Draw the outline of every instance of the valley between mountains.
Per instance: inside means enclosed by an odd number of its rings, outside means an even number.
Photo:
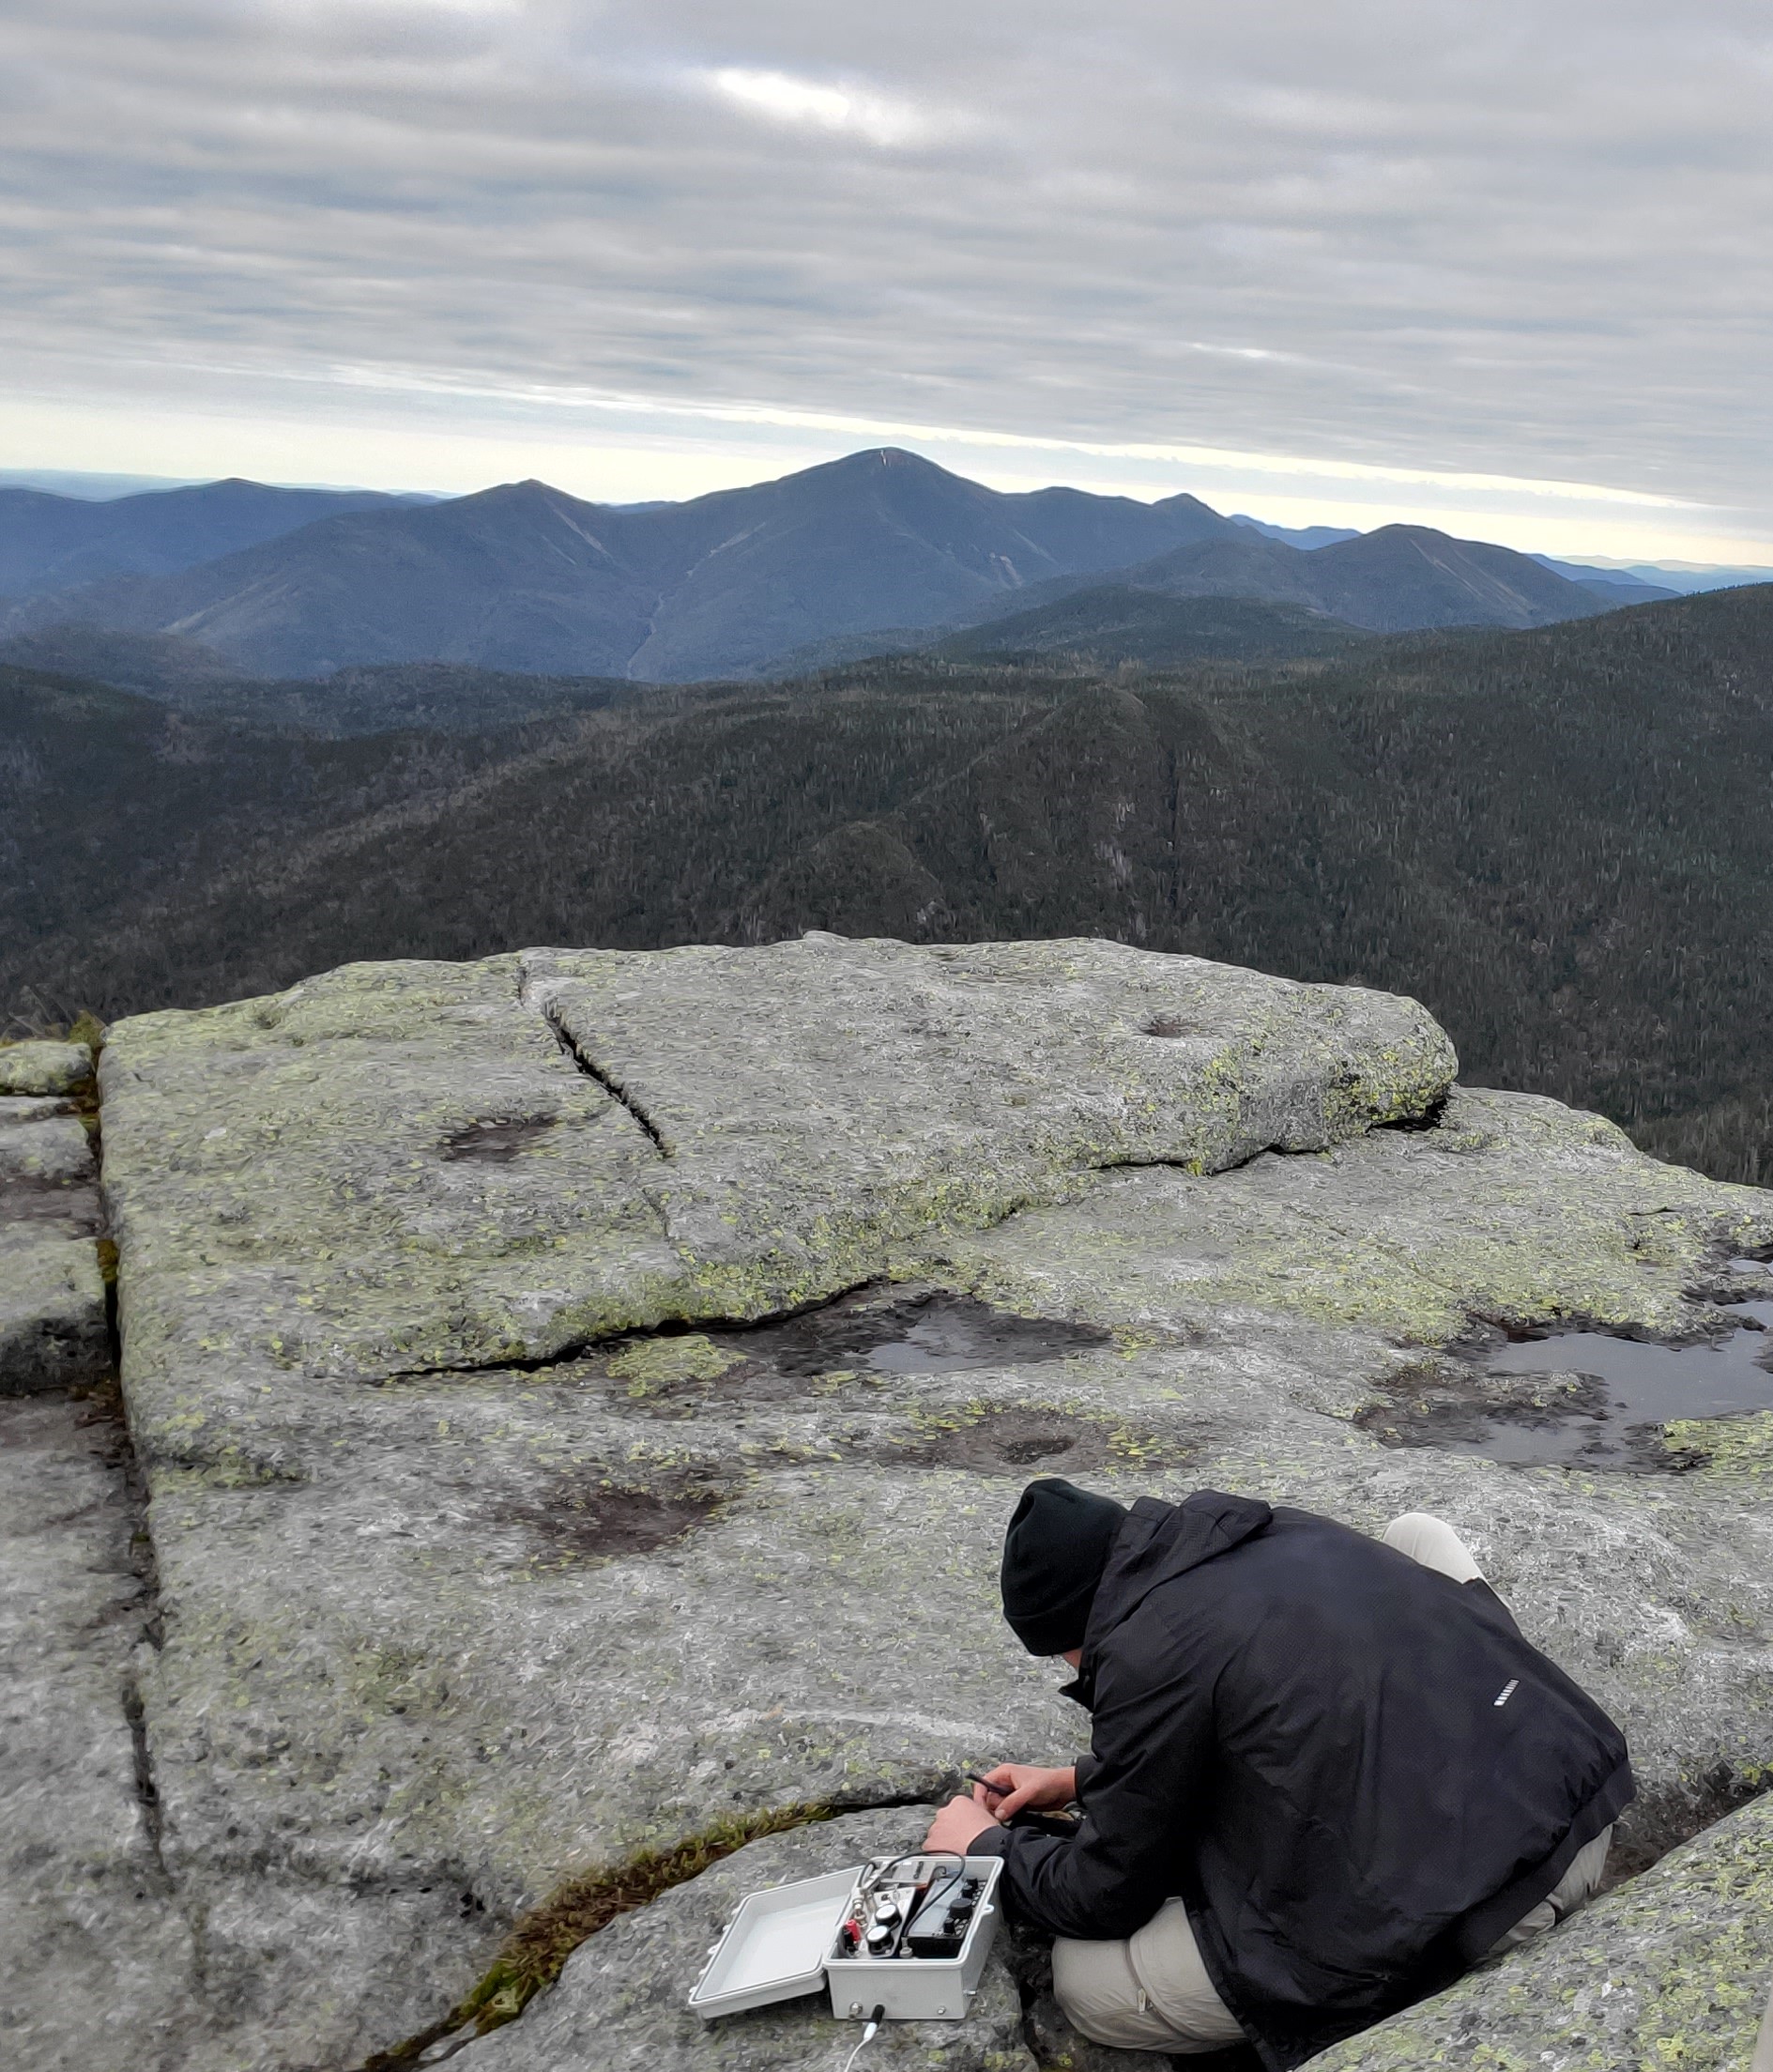
[[[778,683],[669,687],[413,666],[280,683],[182,670],[181,651],[150,645],[129,655],[133,693],[41,668],[0,668],[1,1006],[20,1027],[238,997],[355,958],[481,956],[520,940],[650,948],[689,942],[765,943],[812,927],[930,942],[1084,933],[1248,963],[1300,978],[1375,983],[1424,1000],[1454,1034],[1469,1076],[1597,1108],[1655,1151],[1740,1180],[1773,1173],[1765,1032],[1773,1025],[1773,834],[1764,802],[1773,752],[1773,588],[1750,588],[1639,606],[1536,630],[1369,637],[1248,600],[1150,600],[1171,617],[1111,615],[1078,650],[1067,627],[994,657],[944,650],[847,665]]]

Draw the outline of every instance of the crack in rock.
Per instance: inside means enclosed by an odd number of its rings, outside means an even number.
[[[599,1085],[630,1113],[664,1159],[675,1158],[675,1149],[643,1105],[619,1077],[597,1063],[567,1027],[558,1006],[550,1002],[540,1010],[562,1051],[580,1072]]]

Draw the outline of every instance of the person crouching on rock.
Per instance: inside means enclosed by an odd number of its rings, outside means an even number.
[[[1450,1982],[1481,1958],[1548,1929],[1597,1889],[1615,1819],[1635,1794],[1623,1734],[1572,1681],[1526,1641],[1451,1527],[1421,1513],[1398,1519],[1380,1541],[1309,1512],[1204,1489],[1177,1505],[1142,1497],[1130,1508],[1050,1478],[1026,1489],[1007,1527],[1001,1575],[1004,1618],[1031,1653],[1062,1655],[1078,1673],[1065,1691],[1093,1713],[1092,1750],[1073,1769],[1002,1763],[937,1816],[925,1847],[1001,1856],[1011,1913],[1054,1937],[1054,1993],[1073,2026],[1098,2044],[1197,2055],[1248,2040],[1271,2072],[1280,2072]],[[1077,1801],[1084,1815],[1070,1837],[1013,1822],[1025,1810],[1062,1808]]]

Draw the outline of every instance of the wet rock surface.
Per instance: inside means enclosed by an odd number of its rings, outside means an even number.
[[[1672,1441],[1671,1425],[1752,1418],[1773,1406],[1773,1272],[1760,1260],[1736,1260],[1720,1292],[1731,1325],[1687,1343],[1666,1344],[1630,1333],[1581,1329],[1523,1333],[1457,1358],[1428,1359],[1388,1380],[1383,1398],[1356,1420],[1388,1445],[1442,1447],[1519,1465],[1549,1463],[1595,1470],[1680,1473],[1708,1462],[1704,1446]]]
[[[1088,1724],[1002,1631],[994,1608],[1001,1534],[1021,1476],[1058,1468],[1126,1498],[1213,1484],[1318,1508],[1372,1531],[1406,1509],[1438,1511],[1462,1531],[1528,1631],[1627,1724],[1646,1793],[1623,1844],[1644,1861],[1736,1802],[1766,1761],[1773,1700],[1773,1439],[1695,1440],[1686,1474],[1597,1475],[1384,1443],[1371,1417],[1475,1335],[1574,1323],[1677,1341],[1726,1329],[1725,1262],[1773,1249],[1773,1197],[1655,1164],[1608,1124],[1535,1098],[1454,1090],[1445,1039],[1414,1005],[1088,943],[927,949],[814,938],[760,951],[535,952],[473,965],[354,966],[266,1001],[119,1024],[103,1057],[105,1191],[119,1263],[124,1389],[146,1488],[165,1644],[140,1661],[141,1731],[171,1904],[195,1939],[195,1998],[221,2064],[283,2072],[352,2064],[435,2024],[483,1972],[511,1922],[566,1879],[759,1810],[819,1802],[856,1810],[942,1796],[965,1768],[1007,1756],[1065,1759]],[[634,2039],[663,2035],[666,1958],[698,1884],[600,1934],[576,1963],[633,1973]],[[682,2063],[738,2065],[718,2032],[669,2031]],[[554,1994],[474,2051],[521,2052]]]

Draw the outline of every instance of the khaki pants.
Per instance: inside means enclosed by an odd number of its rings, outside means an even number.
[[[1245,2041],[1243,2029],[1222,2003],[1204,1969],[1183,1901],[1171,1898],[1136,1935],[1124,1941],[1056,1940],[1053,1951],[1054,1992],[1061,2008],[1079,2034],[1103,2045],[1179,2054],[1201,2054]]]
[[[1172,1898],[1127,1941],[1057,1940],[1053,1951],[1055,1997],[1070,2022],[1087,2038],[1110,2047],[1188,2055],[1211,2052],[1244,2040],[1244,2031],[1217,1995],[1204,1968],[1183,1902]],[[1591,1896],[1602,1876],[1612,1833],[1610,1828],[1584,1846],[1552,1893],[1499,1940],[1489,1955],[1495,1956],[1545,1932]],[[1420,1512],[1396,1519],[1383,1536],[1385,1543],[1461,1583],[1479,1578],[1482,1573],[1457,1534],[1444,1522]]]

